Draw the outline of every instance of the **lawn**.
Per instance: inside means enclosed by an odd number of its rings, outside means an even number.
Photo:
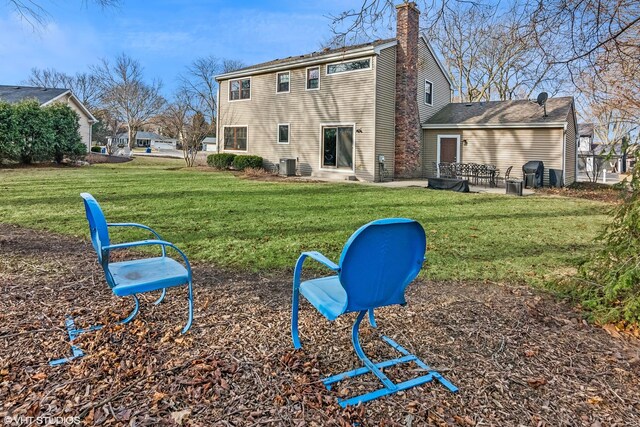
[[[88,238],[88,231],[79,192],[90,192],[97,198],[111,222],[140,222],[153,226],[165,239],[175,242],[195,261],[204,261],[219,268],[282,272],[292,268],[299,253],[305,250],[318,250],[337,261],[343,244],[351,233],[366,222],[383,217],[409,217],[420,221],[428,234],[428,264],[422,274],[431,279],[446,280],[487,280],[501,282],[537,282],[572,271],[576,264],[596,248],[594,239],[605,220],[606,205],[598,202],[568,198],[535,196],[522,198],[483,194],[462,194],[413,188],[394,189],[353,183],[267,182],[240,178],[230,173],[184,168],[181,160],[155,159],[137,159],[125,164],[104,164],[81,168],[20,168],[0,170],[0,222]],[[138,238],[142,236],[120,234],[116,240]]]

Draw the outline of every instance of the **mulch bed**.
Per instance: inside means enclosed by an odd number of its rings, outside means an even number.
[[[189,425],[208,426],[283,425],[448,425],[475,426],[640,425],[640,345],[630,337],[615,337],[582,321],[577,311],[527,287],[484,283],[418,282],[409,287],[407,307],[390,307],[378,311],[378,328],[447,376],[461,391],[454,396],[438,384],[429,384],[353,408],[343,409],[334,402],[339,395],[360,393],[378,386],[372,377],[349,381],[330,393],[320,384],[321,378],[359,365],[349,340],[353,314],[329,323],[304,302],[301,308],[302,351],[293,351],[289,333],[291,274],[265,276],[221,271],[210,265],[194,265],[196,313],[193,329],[185,336],[178,334],[186,318],[185,289],[171,289],[164,304],[152,306],[153,297],[145,295],[138,319],[125,326],[113,324],[77,339],[87,356],[61,367],[49,367],[47,361],[70,354],[63,325],[65,314],[74,314],[78,328],[126,316],[131,308],[131,300],[112,297],[87,241],[0,224],[0,410],[0,416],[46,416],[79,417],[88,425]],[[375,360],[392,354],[377,339],[378,332],[363,325],[362,338],[366,352]],[[390,371],[391,376],[417,373]]]
[[[130,157],[118,156],[90,152],[85,156],[86,161],[92,164],[115,163],[125,163],[134,160]]]
[[[603,202],[611,204],[617,204],[621,202],[621,191],[607,184],[583,182],[575,183],[568,187],[556,188],[541,188],[536,190],[537,193],[548,195],[568,197],[579,198]]]

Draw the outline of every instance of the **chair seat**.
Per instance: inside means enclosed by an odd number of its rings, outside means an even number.
[[[340,282],[338,276],[330,276],[302,282],[299,289],[302,294],[315,308],[329,320],[332,321],[342,314],[343,314],[347,306],[347,294]]]
[[[188,271],[182,264],[168,257],[156,257],[151,258],[112,263],[108,267],[111,274],[116,285],[112,289],[113,293],[118,296],[125,296],[176,286],[183,285],[188,283]]]

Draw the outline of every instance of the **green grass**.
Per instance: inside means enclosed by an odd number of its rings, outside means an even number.
[[[21,168],[0,170],[0,221],[87,238],[88,231],[79,192],[91,192],[101,204],[109,222],[139,222],[152,226],[166,239],[177,244],[195,261],[207,261],[221,267],[260,271],[283,271],[292,269],[299,252],[306,250],[319,250],[334,260],[338,259],[342,246],[351,233],[364,223],[381,217],[408,217],[421,221],[427,233],[428,249],[427,276],[434,279],[512,281],[536,281],[567,272],[597,247],[593,240],[605,220],[606,205],[586,200],[532,196],[521,198],[482,194],[462,194],[413,188],[393,189],[375,186],[351,184],[252,181],[239,178],[229,173],[185,169],[181,160],[153,159],[137,159],[129,163],[114,165],[106,164],[80,168]],[[134,234],[119,234],[114,240],[133,239]]]

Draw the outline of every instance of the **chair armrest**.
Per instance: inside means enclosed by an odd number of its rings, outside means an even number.
[[[339,266],[322,254],[316,251],[309,252],[303,252],[300,257],[307,257],[311,258],[324,265],[330,269],[336,272],[340,270]]]
[[[322,254],[313,250],[312,252],[303,252],[298,259],[295,267],[294,274],[293,285],[294,283],[294,290],[298,288],[300,284],[301,273],[304,262],[307,258],[311,258],[327,267],[332,270],[338,272],[340,271],[340,267]]]
[[[140,228],[146,230],[150,232],[155,236],[157,240],[162,240],[162,237],[156,231],[149,227],[145,225],[136,223],[108,223],[107,226],[110,227],[131,227]],[[163,245],[162,250],[162,255],[164,256],[166,255],[165,248]]]
[[[170,247],[179,253],[185,262],[189,277],[191,277],[191,267],[187,257],[181,250],[172,243],[161,240],[145,240],[141,241],[138,241],[116,244],[106,246],[102,247],[103,251],[122,249],[132,247],[146,246],[155,245],[161,245],[163,248],[163,257],[165,252],[164,249],[166,247]]]

